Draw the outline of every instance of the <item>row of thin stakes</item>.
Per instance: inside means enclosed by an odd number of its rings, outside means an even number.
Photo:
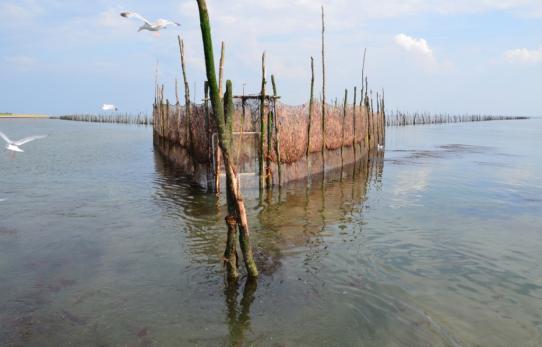
[[[91,114],[77,114],[75,115],[65,115],[57,117],[57,119],[65,120],[86,122],[101,123],[129,124],[144,125],[148,126],[153,124],[153,118],[143,114],[132,115],[128,114],[95,115]]]
[[[407,113],[396,111],[386,115],[386,126],[407,126],[414,125],[437,124],[451,123],[474,122],[488,121],[505,120],[522,120],[529,119],[528,117],[518,116],[504,116],[482,115],[460,115],[440,114],[418,113]]]

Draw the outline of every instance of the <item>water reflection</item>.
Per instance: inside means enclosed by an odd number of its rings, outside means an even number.
[[[256,279],[246,278],[240,301],[238,299],[240,288],[237,281],[229,283],[225,286],[224,293],[226,303],[227,319],[229,332],[228,345],[233,346],[241,346],[245,344],[246,340],[246,334],[247,330],[250,330],[250,314],[251,306],[255,299],[255,294],[257,289],[258,283]]]
[[[258,190],[244,190],[249,222],[254,234],[255,251],[262,273],[271,276],[280,266],[280,260],[285,253],[292,254],[298,251],[307,253],[308,261],[318,258],[318,253],[325,248],[326,229],[328,225],[338,223],[351,223],[353,215],[360,216],[369,186],[373,185],[375,189],[380,189],[384,164],[384,152],[377,152],[370,159],[366,158],[336,171],[329,172],[324,176],[312,177],[309,185],[306,181],[291,183],[281,189],[276,189],[265,193],[264,203],[259,199]],[[216,262],[216,256],[220,256],[223,251],[225,236],[223,217],[226,213],[224,197],[222,196],[217,207],[215,195],[207,193],[184,177],[160,153],[155,152],[154,160],[157,173],[155,201],[169,216],[180,218],[180,225],[187,238],[189,250],[195,262],[201,262],[204,258],[208,264]]]
[[[328,227],[339,224],[339,234],[347,234],[348,226],[355,222],[359,227],[347,239],[352,243],[360,234],[363,223],[362,213],[369,188],[380,189],[384,164],[384,152],[378,152],[369,160],[365,159],[336,171],[326,173],[325,177],[312,177],[310,186],[305,181],[290,184],[285,187],[267,192],[261,201],[257,190],[244,190],[256,261],[262,276],[257,281],[244,279],[237,283],[225,283],[223,290],[228,328],[227,344],[234,346],[243,345],[254,338],[251,334],[251,311],[265,309],[251,306],[257,297],[273,297],[272,291],[282,291],[290,286],[284,280],[288,271],[298,272],[294,268],[283,269],[283,263],[300,257],[303,277],[317,274],[322,267],[322,263],[329,255],[327,240],[333,234]],[[226,212],[222,196],[217,208],[214,194],[206,193],[179,174],[159,153],[155,153],[155,167],[157,172],[155,201],[169,217],[175,217],[179,222],[177,226],[185,237],[183,245],[193,263],[191,279],[196,281],[200,287],[216,282],[222,271],[220,259],[225,245],[226,230],[223,219]],[[311,287],[311,295],[320,295],[321,288]],[[257,293],[258,283],[265,288],[265,293]],[[299,275],[294,280],[310,286]],[[305,294],[298,292],[287,294],[294,298]],[[288,305],[279,298],[278,306]]]

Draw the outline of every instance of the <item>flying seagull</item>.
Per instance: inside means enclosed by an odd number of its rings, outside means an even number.
[[[123,12],[119,15],[126,18],[135,18],[140,20],[145,23],[139,27],[138,31],[146,30],[154,32],[159,36],[159,31],[165,28],[169,25],[173,25],[180,26],[180,23],[170,21],[165,19],[157,19],[155,23],[150,22],[138,13],[132,12]]]
[[[103,104],[102,106],[102,110],[107,111],[117,111],[118,109],[115,105],[109,104]]]
[[[0,132],[0,136],[7,144],[5,148],[11,151],[16,152],[24,152],[23,150],[18,147],[22,145],[37,139],[41,139],[47,137],[44,135],[33,136],[14,141],[10,140],[4,133]]]

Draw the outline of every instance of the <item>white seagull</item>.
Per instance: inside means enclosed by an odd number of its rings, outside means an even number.
[[[117,111],[118,109],[115,105],[109,104],[103,104],[102,106],[102,110],[107,111]]]
[[[140,20],[145,23],[139,27],[138,31],[146,30],[154,32],[159,36],[159,31],[165,28],[169,25],[173,25],[180,26],[179,23],[164,19],[157,19],[155,23],[150,22],[138,13],[132,12],[123,12],[119,15],[126,18],[135,18]]]
[[[10,140],[4,133],[0,132],[0,136],[7,144],[5,148],[11,151],[16,152],[24,152],[23,150],[18,147],[22,145],[37,139],[41,139],[46,137],[45,135],[41,135],[28,137],[15,141]]]

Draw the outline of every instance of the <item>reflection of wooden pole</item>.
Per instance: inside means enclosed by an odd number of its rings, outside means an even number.
[[[323,140],[322,145],[322,153],[323,169],[325,172],[325,160],[326,138],[326,131],[325,127],[326,113],[326,80],[325,71],[326,73],[325,66],[325,25],[324,12],[324,8],[322,5],[322,121],[321,125],[322,129],[322,136]]]
[[[231,134],[226,131],[225,116],[225,108],[218,92],[218,87],[215,70],[213,48],[209,18],[206,1],[204,0],[197,0],[200,18],[200,22],[205,58],[207,79],[209,83],[213,113],[217,125],[219,137],[219,145],[222,147],[227,179],[227,201],[233,205],[236,219],[239,230],[239,241],[248,275],[253,278],[258,276],[258,271],[254,259],[250,239],[250,235],[247,217],[242,194],[240,190],[237,173],[233,164],[230,160],[230,155],[227,143],[231,143]],[[228,95],[226,108],[229,119],[233,118],[232,86],[230,80],[227,84],[227,93]]]
[[[265,109],[265,101],[266,93],[265,88],[266,82],[265,75],[266,77],[265,58],[265,51],[262,56],[262,78],[260,110],[260,155],[259,166],[260,186],[260,190],[264,188],[265,184],[265,145],[264,147],[266,132]]]

